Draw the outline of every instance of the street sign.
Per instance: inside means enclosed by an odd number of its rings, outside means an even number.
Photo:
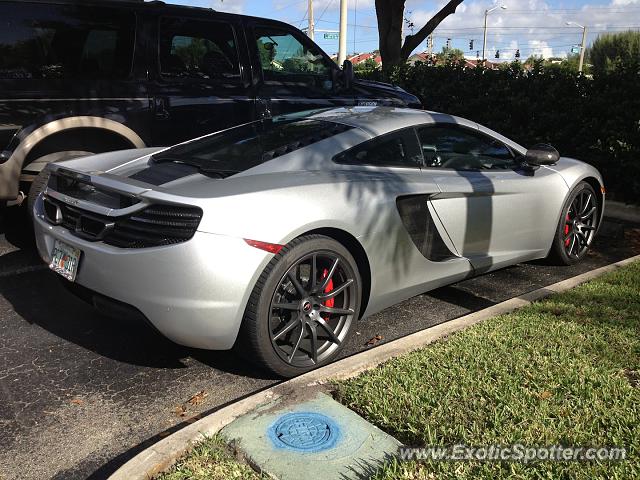
[[[324,35],[323,36],[325,40],[335,40],[339,39],[339,33],[337,32],[333,33],[324,33]]]
[[[580,48],[582,47],[578,46],[572,46],[571,51],[571,53],[580,53]]]

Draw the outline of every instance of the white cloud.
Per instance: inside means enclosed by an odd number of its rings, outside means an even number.
[[[554,52],[553,48],[548,45],[547,42],[538,40],[533,40],[529,42],[530,48],[528,55],[541,56],[547,58],[554,56]]]
[[[245,0],[212,0],[212,7],[216,10],[224,12],[240,14],[244,13],[245,5]]]
[[[340,0],[313,0],[314,13],[317,15],[328,12],[334,12],[339,11],[340,4]],[[303,0],[296,2],[292,0],[274,0],[273,4],[276,10],[295,8],[299,11],[306,12],[308,3]],[[375,0],[358,0],[357,5],[358,11],[372,9],[375,14]],[[350,0],[348,3],[348,13],[351,14],[354,4],[354,0]]]
[[[483,24],[485,9],[504,4],[508,10],[497,9],[488,15],[487,58],[492,58],[496,50],[500,48],[501,58],[512,58],[516,48],[520,48],[523,59],[533,54],[547,56],[566,56],[572,45],[577,44],[581,41],[581,30],[575,26],[569,27],[565,22],[572,21],[587,26],[588,43],[594,40],[598,34],[606,30],[621,31],[623,26],[640,27],[640,10],[634,5],[640,5],[640,0],[611,0],[611,4],[586,4],[580,7],[564,8],[557,4],[552,5],[542,0],[503,0],[492,4],[487,0],[466,1],[457,8],[456,13],[444,20],[434,33],[435,48],[439,50],[448,38],[452,38],[454,46],[465,45],[464,51],[475,57],[475,52],[468,52],[467,42],[473,38],[475,50],[482,50]],[[411,19],[418,29],[423,25],[444,5],[445,1],[439,1],[431,10],[424,9],[424,2],[419,0],[407,0],[407,10]]]
[[[612,5],[620,5],[624,6],[625,5],[640,4],[640,0],[613,0]]]

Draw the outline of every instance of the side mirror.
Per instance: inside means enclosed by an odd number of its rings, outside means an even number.
[[[342,69],[343,77],[343,84],[344,88],[348,90],[352,87],[354,78],[354,74],[353,65],[350,61],[345,59],[343,63]]]
[[[526,151],[525,158],[526,163],[533,166],[551,165],[556,164],[560,157],[559,152],[552,146],[548,144],[537,144]]]

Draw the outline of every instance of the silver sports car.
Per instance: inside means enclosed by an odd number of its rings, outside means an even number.
[[[528,150],[495,132],[464,119],[433,112],[376,107],[308,111],[245,124],[164,149],[112,152],[50,165],[48,185],[34,205],[34,218],[39,254],[72,290],[105,312],[143,317],[165,336],[182,345],[208,349],[228,349],[234,346],[250,359],[282,376],[293,376],[331,361],[337,356],[358,319],[428,290],[519,262],[547,257],[566,265],[584,258],[603,216],[604,190],[600,173],[590,165],[560,156],[550,145],[540,145]]]

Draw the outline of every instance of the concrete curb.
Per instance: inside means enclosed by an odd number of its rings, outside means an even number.
[[[640,254],[621,261],[613,263],[505,301],[487,308],[429,328],[354,355],[277,385],[227,406],[176,432],[144,450],[119,468],[109,479],[114,480],[147,480],[168,468],[206,436],[213,435],[238,417],[254,409],[265,402],[297,392],[304,388],[325,383],[331,380],[347,379],[355,376],[393,358],[424,346],[453,333],[492,317],[510,312],[555,293],[563,292],[590,280],[640,259]]]

